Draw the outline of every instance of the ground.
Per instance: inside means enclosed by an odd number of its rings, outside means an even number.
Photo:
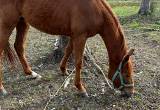
[[[48,60],[47,61],[48,57],[53,50],[55,39],[56,37],[46,34],[40,32],[34,29],[30,29],[27,45],[26,51],[28,60],[32,66],[33,70],[43,76],[42,80],[38,81],[24,75],[21,65],[18,65],[18,69],[11,71],[5,62],[3,67],[4,77],[4,86],[9,93],[6,97],[0,96],[0,110],[43,110],[46,106],[46,110],[105,110],[111,110],[109,109],[118,110],[160,110],[160,49],[160,19],[147,17],[148,18],[140,18],[136,16],[132,16],[126,18],[120,17],[121,25],[122,23],[124,31],[129,48],[134,48],[136,53],[132,56],[134,64],[134,70],[135,88],[136,92],[135,95],[128,99],[121,97],[120,98],[120,94],[109,88],[105,81],[103,76],[93,70],[94,68],[88,67],[83,68],[83,75],[82,79],[86,85],[88,93],[89,93],[89,98],[84,98],[79,96],[76,89],[73,84],[73,78],[66,89],[60,90],[57,96],[53,97],[47,106],[47,103],[50,98],[62,84],[66,77],[62,76],[57,64]],[[101,38],[97,34],[95,37],[88,39],[88,44],[92,52],[95,57],[97,64],[99,64],[103,71],[107,74],[108,64],[107,52]],[[13,40],[15,35],[13,31],[11,39],[11,43]],[[90,73],[87,69],[94,71]]]

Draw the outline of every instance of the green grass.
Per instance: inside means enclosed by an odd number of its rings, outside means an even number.
[[[114,7],[113,10],[118,16],[123,16],[121,17],[126,16],[130,16],[135,14],[138,13],[139,7],[137,6],[117,6],[119,7]]]
[[[112,7],[123,6],[139,6],[140,3],[135,1],[136,2],[128,1],[109,1],[109,3]]]
[[[141,24],[139,23],[141,22],[134,21],[130,23],[129,26],[130,28],[134,28],[135,29],[139,28]]]
[[[155,22],[156,25],[160,25],[160,20],[159,20]]]
[[[116,15],[120,17],[121,24],[124,26],[128,26],[126,27],[136,30],[140,30],[146,33],[148,33],[148,34],[151,39],[160,43],[159,33],[160,29],[160,19],[158,19],[160,16],[160,4],[159,4],[160,2],[157,2],[154,6],[153,14],[152,12],[150,15],[146,16],[139,16],[135,14],[137,14],[140,7],[139,5],[135,3],[131,3],[131,1],[109,1],[109,2],[111,5],[113,10],[116,14]],[[136,16],[133,16],[134,15]]]
[[[115,13],[119,16],[128,16],[132,15],[137,14],[140,7],[140,1],[123,0],[122,0],[108,0],[109,3],[113,9]],[[160,17],[160,1],[158,1],[154,2],[151,6],[151,10],[154,12],[151,14],[151,16]]]
[[[126,23],[122,24],[130,28],[135,29],[142,30],[146,32],[159,31],[160,31],[160,24],[156,24],[155,22],[146,23],[148,22],[140,22],[142,21],[135,19],[137,20],[134,20],[128,23]]]
[[[157,17],[160,17],[160,3],[159,1],[157,5],[156,4],[154,10],[153,13],[154,11],[153,15]]]

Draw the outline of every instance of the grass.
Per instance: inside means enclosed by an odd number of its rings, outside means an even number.
[[[117,0],[119,1],[115,0],[108,0],[109,3],[112,7],[115,13],[119,16],[128,16],[132,15],[137,14],[140,7],[140,1],[134,1],[134,2],[130,0]],[[160,17],[160,1],[155,1],[157,2],[153,2],[152,6],[151,4],[151,10],[154,12],[150,15],[157,17]]]
[[[130,16],[136,14],[138,12],[139,8],[138,6],[117,6],[119,7],[114,7],[113,10],[118,16],[123,16],[121,17],[126,16]]]
[[[136,2],[134,2],[126,0],[121,1],[123,0],[119,1],[110,0],[108,1],[111,6],[112,7],[114,12],[119,16],[129,16],[133,15],[137,13],[139,9],[139,2],[134,1]]]
[[[155,24],[160,25],[160,20],[159,20],[155,22]]]
[[[112,7],[123,6],[139,6],[140,3],[136,1],[135,2],[129,1],[108,1],[109,3]]]
[[[129,26],[131,28],[135,29],[139,28],[141,24],[139,23],[141,22],[134,21],[130,23]]]
[[[158,43],[160,43],[160,39],[159,35],[160,33],[150,32],[149,33],[149,38],[153,40],[151,41],[154,41]]]
[[[159,37],[155,31],[160,31],[160,4],[158,1],[157,4],[154,4],[154,9],[153,13],[150,14],[152,15],[144,16],[137,16],[137,15],[139,8],[139,2],[135,1],[135,2],[127,0],[119,1],[109,0],[109,2],[111,5],[115,14],[121,18],[120,20],[122,25],[132,29],[140,30],[145,32],[150,33],[150,38],[153,40],[160,42],[160,38]]]

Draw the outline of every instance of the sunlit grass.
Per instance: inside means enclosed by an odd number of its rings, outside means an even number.
[[[153,13],[154,11],[153,15],[157,17],[160,17],[160,2],[157,2],[154,6],[154,8]]]
[[[133,1],[129,0],[107,0],[115,12],[118,16],[129,16],[133,14],[136,14],[138,11],[140,7],[140,2],[142,1],[137,0]],[[151,9],[153,12],[152,11],[151,15],[156,17],[160,17],[160,1],[158,0],[157,1],[155,0],[156,1],[153,0],[152,4],[153,3],[152,5],[151,3]]]
[[[127,26],[129,28],[136,30],[140,30],[144,32],[149,34],[149,37],[153,40],[158,41],[156,42],[160,42],[160,39],[158,33],[159,35],[160,27],[160,19],[158,19],[160,16],[160,2],[156,2],[156,5],[155,3],[152,12],[153,10],[153,12],[147,16],[139,16],[135,14],[139,14],[138,13],[140,6],[138,3],[137,1],[137,3],[133,3],[130,1],[115,1],[111,0],[109,1],[111,5],[113,10],[120,19],[121,17],[120,21],[121,19],[121,24],[123,24],[123,26]],[[155,17],[155,21],[154,19]],[[136,16],[133,16],[134,15]],[[128,19],[129,18],[131,19]]]
[[[123,6],[139,6],[140,4],[139,0],[138,2],[136,1],[132,2],[134,1],[120,1],[116,0],[118,1],[108,1],[109,3],[112,7]]]
[[[140,6],[117,6],[119,7],[114,7],[113,10],[118,16],[130,16],[138,13],[139,7]]]
[[[135,28],[133,29],[140,27],[140,23],[138,21],[134,21],[130,23],[129,26],[131,28]]]

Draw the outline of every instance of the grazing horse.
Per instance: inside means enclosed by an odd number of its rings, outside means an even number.
[[[134,85],[133,76],[132,65],[130,57],[134,51],[132,50],[128,52],[128,48],[125,40],[124,35],[119,22],[115,15],[113,13],[109,4],[102,0],[41,0],[0,0],[0,58],[1,60],[3,51],[8,54],[10,61],[13,62],[14,57],[9,46],[9,38],[14,28],[16,28],[16,39],[14,45],[16,52],[23,67],[24,71],[26,75],[31,75],[37,78],[41,78],[41,76],[34,72],[29,65],[25,57],[24,49],[24,45],[29,27],[30,25],[43,32],[54,35],[63,35],[70,36],[70,40],[66,48],[64,56],[60,64],[60,68],[63,74],[67,74],[66,69],[66,64],[69,57],[71,53],[73,53],[75,60],[76,73],[75,76],[75,85],[81,94],[87,95],[86,89],[84,87],[80,78],[81,75],[82,59],[84,49],[87,38],[88,38],[97,34],[100,34],[105,44],[108,51],[109,59],[109,70],[108,77],[113,83],[114,87],[124,92],[128,96],[134,93]],[[2,76],[0,76],[0,92],[5,94],[6,92],[2,84]],[[1,69],[0,67],[0,74],[2,74]]]

